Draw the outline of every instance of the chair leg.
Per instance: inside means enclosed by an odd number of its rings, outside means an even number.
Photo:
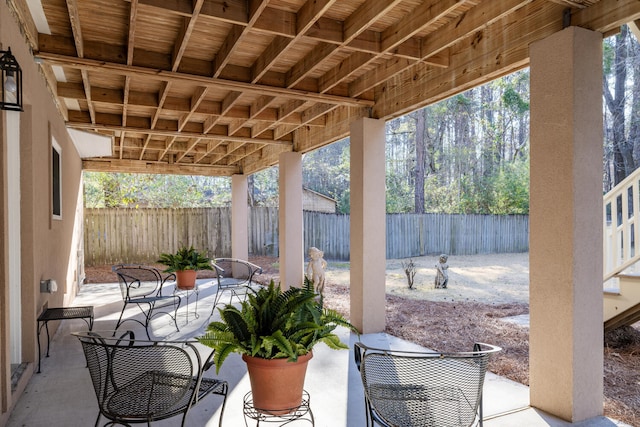
[[[225,408],[228,391],[228,385],[225,385],[224,389],[223,400],[220,412],[219,423],[219,427],[222,427],[222,421]]]
[[[121,324],[122,322],[122,318],[127,305],[128,304],[124,303],[117,323],[114,329],[115,330],[117,330]]]
[[[178,302],[177,306],[174,299],[174,314],[173,318],[175,326],[176,326],[176,329],[179,333],[179,327],[177,322],[178,314],[177,316],[177,311],[181,303],[181,299],[178,296]],[[196,313],[197,311],[197,295],[196,297]],[[187,309],[188,311],[188,306]]]
[[[148,303],[149,304],[149,308],[145,313],[145,321],[144,325],[147,337],[149,341],[151,340],[149,332],[150,321],[153,313],[154,304]]]

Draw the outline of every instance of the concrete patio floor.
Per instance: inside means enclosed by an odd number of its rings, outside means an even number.
[[[80,344],[70,332],[87,330],[83,320],[64,320],[51,340],[50,357],[42,359],[42,373],[34,374],[9,418],[8,427],[73,426],[87,426],[94,425],[98,411],[96,399]],[[321,343],[314,350],[314,357],[310,362],[304,386],[310,396],[310,406],[317,427],[365,426],[364,400],[359,374],[353,360],[353,351],[333,351]],[[567,426],[598,427],[627,426],[603,416],[575,424],[568,423],[529,407],[529,388],[488,372],[484,388],[484,425],[488,427]],[[216,285],[208,280],[201,280],[196,316],[196,301],[191,294],[188,308],[184,300],[179,312],[180,332],[176,331],[170,318],[163,315],[152,320],[152,339],[179,340],[195,337],[203,333],[209,321],[219,315],[209,318]],[[213,367],[206,376],[216,376],[227,381],[230,388],[222,424],[229,427],[255,425],[255,421],[243,419],[243,398],[250,388],[245,365],[239,356],[234,354],[228,358],[217,376]],[[93,305],[95,317],[94,331],[114,329],[122,304],[117,284],[86,284],[72,305],[78,306]],[[208,396],[191,410],[187,419],[187,426],[218,426],[221,399],[217,396]],[[409,349],[421,349],[415,345],[386,334],[365,334],[359,339],[370,346]],[[138,338],[146,338],[143,327],[134,322],[126,322],[119,330],[133,330]],[[338,333],[351,349],[359,337],[342,328]],[[154,426],[174,426],[180,423],[179,416],[168,420],[153,423]],[[133,308],[124,314],[142,318]],[[310,425],[309,422],[298,421],[290,425]],[[46,336],[41,336],[42,346],[46,347]],[[108,421],[102,418],[101,425]]]

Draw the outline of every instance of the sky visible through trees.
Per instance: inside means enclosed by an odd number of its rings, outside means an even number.
[[[529,73],[528,69],[504,77],[386,123],[386,204],[388,213],[435,213],[527,214],[529,210]],[[603,117],[605,138],[603,142],[603,192],[607,191],[636,169],[640,163],[640,45],[631,31],[624,27],[620,33],[603,41]],[[84,174],[85,207],[193,207],[226,206],[230,204],[230,178],[222,177],[96,173]],[[349,213],[349,140],[345,139],[303,155],[303,186],[336,199],[339,213]],[[249,204],[253,206],[278,206],[278,168],[273,167],[249,177]]]

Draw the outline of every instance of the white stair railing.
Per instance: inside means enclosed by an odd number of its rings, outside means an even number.
[[[634,264],[640,259],[640,249],[636,247],[640,237],[640,227],[638,223],[636,213],[640,213],[640,167],[605,195],[603,199],[603,261],[604,275],[603,280],[605,284],[616,275]]]

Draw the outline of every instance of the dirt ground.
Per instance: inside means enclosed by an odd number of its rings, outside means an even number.
[[[528,314],[529,272],[528,253],[461,256],[450,256],[448,260],[449,283],[447,289],[434,289],[434,281],[438,256],[429,256],[400,260],[388,260],[386,272],[387,299],[386,312],[386,332],[429,348],[445,351],[457,351],[470,348],[474,342],[485,342],[501,346],[504,350],[492,358],[489,369],[495,373],[527,385],[529,381],[528,339],[529,333],[528,327],[503,320],[509,317]],[[605,336],[604,373],[605,415],[635,426],[640,426],[640,326],[622,328]],[[349,263],[328,261],[326,273],[325,304],[349,317]],[[249,259],[262,267],[264,272],[258,279],[263,282],[278,280],[277,258],[260,257]],[[111,271],[111,266],[86,267],[86,283],[113,282],[117,280]],[[413,289],[409,289],[403,265],[412,260],[416,267]],[[209,272],[201,271],[198,277],[207,277]]]

